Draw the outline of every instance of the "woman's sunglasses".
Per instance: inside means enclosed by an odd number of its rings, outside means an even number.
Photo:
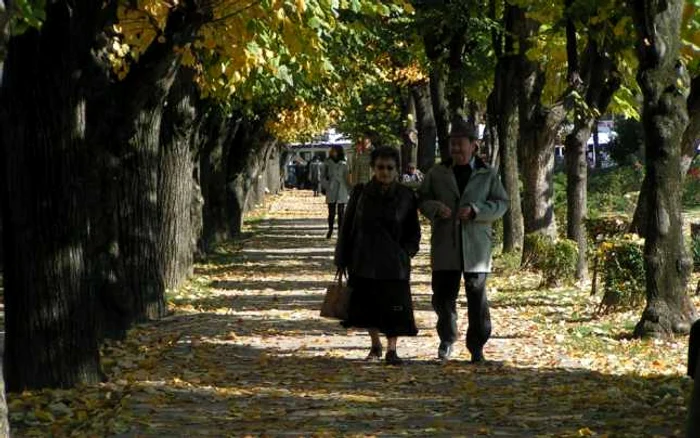
[[[395,167],[390,165],[383,165],[379,164],[381,165],[376,165],[376,169],[381,171],[385,170],[392,171],[396,168]]]

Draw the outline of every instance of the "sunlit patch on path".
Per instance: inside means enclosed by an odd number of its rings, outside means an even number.
[[[593,314],[598,297],[590,298],[587,290],[536,290],[539,279],[530,273],[496,274],[489,285],[494,333],[485,351],[489,363],[480,366],[470,365],[461,341],[452,362],[441,366],[434,358],[438,344],[430,302],[429,235],[425,229],[421,252],[415,261],[412,282],[419,337],[399,339],[399,352],[409,363],[399,368],[363,361],[368,349],[368,337],[364,332],[343,330],[336,321],[321,318],[318,313],[325,289],[333,277],[332,254],[335,239],[325,240],[325,204],[309,192],[289,191],[275,201],[266,217],[248,223],[243,242],[226,246],[207,262],[196,266],[194,279],[183,289],[169,294],[173,314],[164,320],[134,330],[127,341],[105,348],[105,364],[111,383],[60,395],[68,406],[81,396],[95,403],[82,409],[96,421],[84,420],[84,436],[162,437],[179,436],[364,436],[368,435],[533,437],[538,436],[621,436],[626,437],[681,436],[689,383],[683,376],[685,340],[635,341],[627,337],[639,310],[600,319]],[[76,430],[70,420],[54,412],[54,422],[15,420],[22,435],[65,436]],[[466,334],[466,306],[460,297],[460,333]],[[52,395],[41,395],[47,400],[38,402],[48,412],[56,402]],[[14,403],[14,413],[22,406],[22,398]]]

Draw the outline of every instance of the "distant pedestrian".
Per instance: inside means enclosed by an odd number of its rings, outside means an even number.
[[[323,164],[320,159],[319,155],[315,155],[309,164],[308,169],[309,181],[312,186],[314,196],[318,196],[321,189],[321,182],[322,176]]]
[[[409,163],[407,167],[406,173],[403,174],[401,178],[401,182],[410,185],[422,182],[424,178],[423,173],[417,168],[415,163]]]
[[[399,161],[398,151],[389,147],[381,147],[372,151],[370,161],[374,175],[371,181],[354,187],[347,211],[347,216],[340,233],[335,253],[335,265],[342,270],[347,270],[352,291],[347,318],[342,324],[346,327],[368,328],[371,340],[371,348],[367,359],[381,359],[382,347],[379,332],[387,337],[388,344],[385,359],[388,364],[397,365],[403,363],[396,350],[398,336],[413,336],[417,335],[410,289],[410,260],[418,251],[421,234],[417,210],[417,201],[414,192],[397,181]]]
[[[343,146],[334,146],[330,149],[329,158],[325,161],[323,171],[323,180],[326,191],[326,202],[328,205],[328,230],[326,238],[331,238],[333,232],[336,214],[338,215],[338,228],[342,228],[345,208],[346,203],[348,202],[350,190],[348,166],[345,158]]]
[[[305,163],[300,159],[298,159],[295,165],[296,183],[298,189],[304,189],[306,186],[307,176]]]
[[[371,158],[370,156],[373,148],[369,135],[366,135],[356,143],[350,174],[351,179],[350,182],[353,187],[359,184],[364,184],[370,181],[372,174],[371,166],[370,162]]]

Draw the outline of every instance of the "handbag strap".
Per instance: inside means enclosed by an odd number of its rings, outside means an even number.
[[[347,275],[346,271],[342,269],[338,269],[335,274],[334,279],[340,286],[343,286],[343,277],[345,277],[347,283]]]

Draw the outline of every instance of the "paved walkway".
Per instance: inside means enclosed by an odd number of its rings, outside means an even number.
[[[576,302],[550,294],[529,295],[525,292],[537,282],[523,275],[497,281],[499,291],[491,290],[494,333],[484,352],[490,361],[484,365],[470,365],[464,346],[458,344],[454,361],[442,366],[434,359],[438,342],[430,299],[427,232],[414,266],[413,290],[419,336],[399,340],[399,354],[409,361],[403,368],[365,362],[369,341],[365,332],[343,330],[337,322],[318,317],[325,286],[332,280],[332,240],[325,240],[324,201],[305,192],[290,191],[275,200],[266,218],[250,223],[246,238],[198,267],[191,285],[173,297],[176,314],[154,325],[137,330],[125,345],[106,349],[106,365],[118,400],[109,420],[122,437],[219,436],[478,436],[482,435],[506,437],[567,436],[672,436],[680,432],[684,413],[680,411],[683,401],[654,396],[655,388],[665,384],[681,386],[679,375],[645,377],[589,369],[595,359],[574,357],[564,339],[568,325],[590,320]],[[466,314],[462,295],[460,329],[465,334]],[[651,415],[664,417],[648,422]]]

